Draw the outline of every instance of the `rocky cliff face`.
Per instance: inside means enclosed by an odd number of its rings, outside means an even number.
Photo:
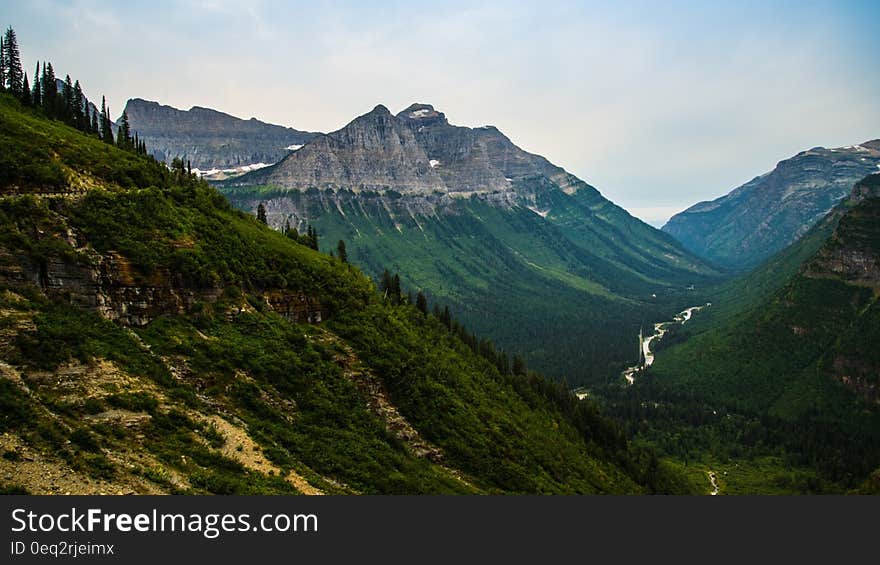
[[[774,170],[756,178],[715,201],[699,203],[672,218],[662,229],[672,235],[690,250],[723,266],[734,268],[748,268],[771,256],[800,237],[847,195],[855,182],[878,169],[880,165],[880,139],[859,145],[833,149],[814,148],[780,162]]]
[[[425,104],[414,104],[397,114],[397,118],[410,128],[425,151],[432,165],[450,189],[480,192],[507,191],[513,189],[519,180],[534,177],[545,177],[566,185],[570,179],[563,169],[552,164],[543,157],[525,152],[511,142],[506,136],[493,126],[472,128],[449,125],[444,114]]]
[[[34,285],[49,297],[61,298],[73,304],[99,313],[103,318],[119,322],[127,326],[144,327],[159,316],[185,314],[198,302],[214,302],[221,296],[222,288],[189,288],[167,269],[159,269],[148,277],[136,276],[128,260],[116,252],[101,254],[90,248],[72,231],[68,231],[68,243],[78,250],[75,257],[57,255],[36,259],[0,246],[0,284],[13,286]],[[327,316],[318,299],[294,290],[266,290],[262,296],[267,311],[273,311],[295,323],[319,323]],[[231,316],[243,310],[254,309],[243,302],[236,310],[226,313]]]
[[[379,105],[369,113],[357,118],[341,130],[318,137],[273,167],[247,175],[241,182],[273,184],[286,188],[306,189],[314,187],[335,189],[344,188],[357,190],[384,189],[420,194],[425,194],[444,189],[444,185],[438,173],[432,167],[428,157],[410,129],[397,119],[383,106]]]
[[[274,166],[251,173],[234,181],[237,186],[266,184],[286,189],[321,189],[361,191],[392,191],[407,196],[428,197],[435,205],[442,196],[463,197],[478,196],[503,205],[520,200],[534,201],[535,179],[548,179],[572,193],[581,182],[542,157],[522,151],[497,129],[491,126],[472,128],[450,125],[443,113],[426,104],[414,104],[395,116],[381,104],[370,112],[357,118],[340,130],[316,138]]]
[[[140,139],[146,141],[148,150],[157,158],[168,163],[176,156],[190,161],[193,167],[203,170],[233,168],[260,163],[271,164],[283,159],[290,151],[289,147],[304,144],[317,134],[262,122],[253,118],[245,120],[208,108],[194,107],[187,111],[136,98],[129,100],[125,107],[132,130],[138,133]]]
[[[880,291],[880,204],[880,174],[874,174],[857,183],[854,187],[846,205],[849,210],[843,216],[833,234],[812,260],[805,266],[804,274],[810,278],[831,277],[854,285],[871,287],[876,291]]]

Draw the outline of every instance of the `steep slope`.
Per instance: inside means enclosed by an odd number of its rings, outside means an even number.
[[[369,279],[351,266],[302,246],[230,207],[220,194],[193,176],[111,146],[25,111],[8,96],[0,96],[0,351],[0,488],[3,492],[66,493],[124,492],[247,493],[538,493],[682,491],[688,484],[648,455],[628,447],[620,432],[587,403],[536,375],[503,374],[456,337],[435,317],[381,300]]]
[[[793,433],[783,441],[804,459],[844,485],[880,466],[880,358],[877,353],[880,323],[878,300],[880,293],[880,175],[871,175],[856,184],[850,197],[830,214],[810,236],[831,232],[819,249],[782,283],[764,299],[740,304],[740,309],[719,318],[708,329],[680,344],[660,351],[652,370],[657,384],[746,414],[781,422],[773,425]],[[768,263],[768,267],[781,267],[799,254],[792,248],[784,261]],[[785,267],[776,271],[781,275],[789,270]]]
[[[399,272],[407,286],[428,291],[432,298],[448,304],[472,330],[489,335],[505,348],[523,352],[533,367],[573,383],[602,381],[633,356],[631,343],[640,323],[662,317],[691,300],[684,288],[712,280],[717,273],[666,235],[641,222],[601,196],[597,190],[539,156],[522,151],[494,127],[470,128],[451,125],[442,113],[425,104],[415,104],[394,117],[383,105],[356,119],[341,130],[320,136],[277,164],[219,185],[237,208],[253,212],[263,203],[269,224],[279,230],[288,225],[304,231],[308,223],[317,228],[326,249],[334,249],[338,240],[346,240],[350,260],[375,276],[387,268]]]
[[[170,163],[175,156],[191,162],[192,167],[205,171],[216,169],[232,169],[248,165],[275,163],[285,157],[290,151],[289,147],[303,145],[316,134],[265,123],[255,119],[245,120],[208,108],[194,107],[187,111],[136,98],[128,101],[125,108],[133,132],[137,132],[140,139],[145,141],[156,159]]]
[[[833,149],[817,147],[780,162],[773,171],[757,177],[726,195],[713,201],[699,203],[671,218],[662,230],[672,235],[688,249],[722,266],[737,269],[751,268],[791,244],[831,210],[833,206],[847,195],[854,182],[878,170],[880,163],[880,139],[858,145]]]

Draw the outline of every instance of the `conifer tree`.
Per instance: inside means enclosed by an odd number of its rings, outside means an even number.
[[[64,121],[70,125],[75,125],[74,118],[74,100],[73,85],[69,74],[67,74],[62,89],[62,112],[61,116]]]
[[[37,62],[34,74],[31,99],[34,107],[41,108],[42,106],[41,86],[39,61]]]
[[[100,119],[100,136],[103,141],[109,144],[114,144],[114,141],[111,122],[109,116],[109,108],[107,107],[105,97],[102,95],[102,103]]]
[[[5,44],[4,39],[0,36],[0,92],[5,91],[6,81],[6,59]]]
[[[80,84],[77,79],[73,87],[73,121],[76,128],[82,131],[88,131],[87,115],[86,112],[88,108],[84,108],[85,102],[85,98]]]
[[[384,298],[388,299],[391,291],[392,283],[392,278],[390,273],[386,267],[383,272],[380,283],[380,292],[383,294]]]
[[[423,292],[419,291],[416,298],[416,305],[417,309],[423,313],[426,317],[428,312],[428,307],[427,300]]]
[[[123,111],[118,123],[117,140],[117,145],[123,149],[130,149],[132,140],[130,126],[126,111]],[[189,162],[187,162],[187,167],[188,173],[192,173],[189,166]]]
[[[267,219],[265,205],[261,202],[258,206],[256,215],[258,221],[264,224],[267,224]]]
[[[396,305],[401,303],[401,296],[402,298],[400,279],[399,275],[395,273],[391,280],[391,285],[390,294],[392,299],[392,303]]]
[[[98,112],[97,107],[91,115],[91,119],[90,130],[93,135],[99,135],[100,131],[98,119]]]
[[[341,262],[348,263],[346,246],[344,240],[339,240],[337,246],[337,255]]]
[[[58,117],[56,101],[57,97],[57,86],[54,71],[51,62],[47,63],[43,62],[43,71],[41,79],[43,109],[47,116],[51,118]]]
[[[30,86],[28,80],[27,75],[24,75],[23,79],[23,83],[21,95],[21,101],[23,105],[27,106],[31,106],[32,103]]]
[[[315,250],[319,250],[318,239],[318,235],[316,230],[309,223],[307,230],[307,236],[306,245],[311,248]]]
[[[105,122],[104,127],[107,135],[107,139],[106,139],[109,144],[114,144],[114,140],[113,125],[110,115],[111,111],[109,106],[107,106],[107,113],[105,117]]]
[[[6,87],[15,97],[22,98],[23,81],[24,75],[21,65],[20,55],[16,35],[11,25],[5,32],[3,50],[5,54],[5,65]]]

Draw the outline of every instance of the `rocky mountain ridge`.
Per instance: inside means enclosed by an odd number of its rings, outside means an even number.
[[[295,147],[304,144],[317,134],[266,123],[253,118],[244,120],[216,110],[195,106],[186,111],[138,98],[128,100],[125,108],[132,130],[138,133],[140,139],[146,141],[148,149],[157,159],[169,163],[176,156],[191,162],[192,167],[205,171],[212,169],[229,169],[262,163],[267,164],[275,163],[283,158]]]
[[[755,178],[716,200],[699,203],[672,217],[662,229],[676,238],[689,250],[722,266],[739,269],[751,267],[779,251],[800,237],[848,194],[854,183],[866,175],[877,172],[880,165],[880,139],[856,145],[829,149],[818,147],[799,153],[793,157],[779,162],[773,170]]]
[[[316,138],[275,165],[252,173],[235,181],[236,186],[262,184],[287,189],[307,190],[312,189],[393,192],[408,196],[426,197],[435,202],[442,196],[465,197],[476,196],[503,204],[521,200],[535,201],[533,191],[523,187],[537,178],[545,178],[571,191],[581,182],[540,156],[523,151],[493,126],[474,128],[451,125],[444,114],[427,104],[414,104],[395,115],[381,104],[339,130]]]

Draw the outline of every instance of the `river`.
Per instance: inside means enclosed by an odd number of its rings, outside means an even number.
[[[633,384],[638,373],[653,364],[655,356],[650,347],[651,342],[655,340],[660,340],[669,330],[673,325],[683,325],[691,319],[694,313],[706,307],[711,306],[711,302],[704,305],[690,307],[675,315],[672,321],[655,323],[653,329],[653,333],[645,337],[640,330],[639,336],[640,356],[638,364],[627,368],[621,373],[628,384]]]

